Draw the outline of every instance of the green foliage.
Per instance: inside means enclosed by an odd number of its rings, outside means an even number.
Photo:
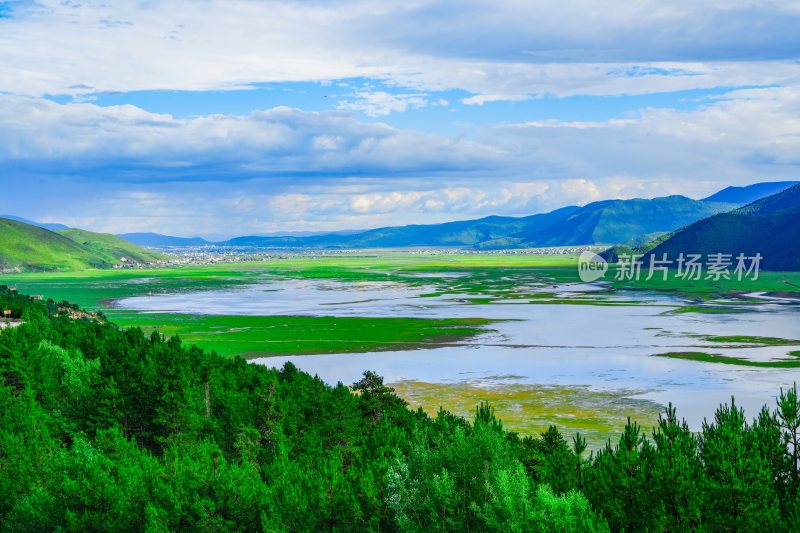
[[[472,423],[442,410],[433,418],[411,409],[376,374],[368,372],[352,388],[328,385],[288,364],[278,370],[220,357],[170,338],[87,318],[74,318],[52,302],[33,301],[0,288],[0,301],[14,304],[26,323],[0,331],[0,531],[426,531],[791,530],[798,520],[798,449],[800,413],[796,387],[780,392],[776,411],[764,408],[750,424],[736,404],[722,406],[696,437],[670,406],[649,438],[630,420],[618,443],[586,456],[586,442],[579,434],[569,443],[553,426],[536,439],[507,432],[489,404],[478,405]]]

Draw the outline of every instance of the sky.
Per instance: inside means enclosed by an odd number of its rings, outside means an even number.
[[[734,0],[548,0],[438,1],[282,0],[0,1],[0,213],[114,233],[150,231],[180,236],[222,236],[354,229],[477,218],[489,215],[521,216],[604,199],[684,195],[699,199],[729,185],[800,178],[800,1]]]

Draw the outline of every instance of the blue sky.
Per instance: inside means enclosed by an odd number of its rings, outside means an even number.
[[[467,105],[463,101],[476,95],[460,89],[411,92],[406,88],[394,86],[383,81],[364,78],[355,78],[325,82],[287,82],[260,84],[241,89],[196,91],[178,90],[151,90],[120,92],[98,92],[76,98],[100,106],[132,105],[153,113],[170,114],[177,118],[193,118],[212,114],[245,115],[254,110],[283,106],[318,112],[342,110],[357,110],[360,120],[385,123],[398,128],[410,128],[437,134],[466,134],[475,128],[526,121],[545,120],[576,121],[598,121],[636,117],[640,108],[659,107],[693,111],[737,87],[714,87],[645,94],[579,95],[561,97],[549,94],[544,94],[522,100],[502,100],[482,105]],[[367,93],[383,93],[401,102],[369,102],[363,95]],[[54,102],[68,104],[77,100],[72,94],[44,95]],[[403,99],[408,102],[402,109],[391,106],[402,105]]]
[[[274,2],[261,0],[132,2],[54,1],[0,1],[0,212],[109,232],[152,231],[182,235],[230,235],[266,232],[335,230],[471,218],[495,214],[521,215],[608,198],[651,197],[676,193],[700,198],[728,185],[797,178],[800,156],[800,2],[713,1],[562,1]]]

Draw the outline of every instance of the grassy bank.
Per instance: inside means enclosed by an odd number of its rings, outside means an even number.
[[[491,321],[479,318],[435,319],[310,316],[210,316],[206,315],[113,313],[113,321],[122,326],[140,326],[147,332],[156,330],[165,335],[178,335],[185,341],[225,356],[262,357],[278,355],[300,355],[338,353],[357,353],[439,347],[453,344],[483,333]]]

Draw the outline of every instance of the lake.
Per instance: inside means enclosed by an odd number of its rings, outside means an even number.
[[[762,303],[727,301],[724,313],[675,312],[689,303],[678,297],[652,293],[611,291],[602,285],[581,283],[545,286],[532,282],[533,289],[555,294],[560,303],[533,303],[529,300],[501,299],[479,304],[458,294],[429,295],[436,289],[423,283],[361,282],[273,277],[239,288],[146,295],[117,300],[114,307],[145,312],[235,315],[391,316],[440,318],[479,317],[497,320],[488,332],[470,340],[443,348],[352,354],[335,354],[258,358],[253,363],[279,367],[287,361],[331,383],[356,381],[366,369],[382,375],[388,383],[467,384],[474,390],[510,387],[562,387],[569,391],[587,390],[599,393],[611,392],[630,401],[662,406],[671,402],[695,431],[719,404],[733,397],[753,417],[764,403],[773,406],[776,393],[800,379],[800,369],[751,367],[654,357],[660,353],[698,351],[759,361],[780,359],[799,346],[755,346],[742,343],[718,343],[707,341],[706,336],[754,336],[793,339],[800,337],[800,306],[790,302],[766,300]],[[566,408],[572,401],[568,393],[561,400]]]

